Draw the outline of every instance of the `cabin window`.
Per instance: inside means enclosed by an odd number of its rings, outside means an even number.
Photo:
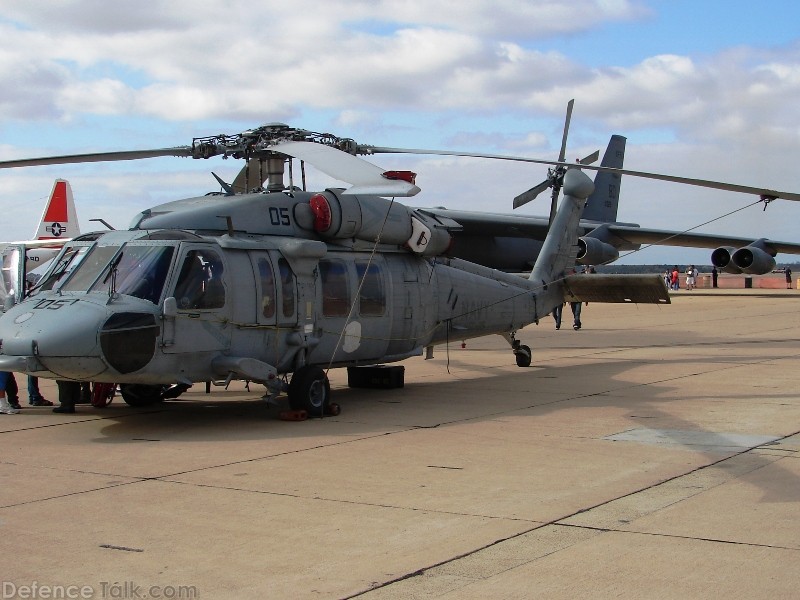
[[[257,263],[260,276],[262,299],[261,303],[262,307],[262,315],[267,318],[273,318],[275,315],[275,300],[276,294],[274,274],[270,262],[265,258],[259,258]]]
[[[350,306],[350,297],[346,266],[344,262],[337,260],[320,260],[319,265],[323,298],[323,315],[330,317],[345,317],[349,314]]]
[[[363,316],[383,316],[385,312],[386,302],[384,283],[382,271],[379,265],[365,261],[356,261],[356,269],[359,281],[360,288],[359,297],[359,314]]]
[[[179,309],[185,310],[221,308],[225,302],[225,289],[222,281],[223,269],[223,264],[216,252],[207,249],[189,251],[184,260],[175,289],[175,296]]]
[[[295,313],[295,287],[294,274],[288,262],[283,257],[278,260],[281,283],[282,305],[282,317],[292,317]]]

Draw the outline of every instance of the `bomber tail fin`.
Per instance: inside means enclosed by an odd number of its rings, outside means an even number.
[[[80,232],[72,191],[69,182],[63,179],[56,179],[51,193],[34,236],[33,240],[49,240],[63,238],[67,239],[77,237]]]
[[[588,199],[586,207],[582,215],[582,219],[601,222],[617,222],[617,216],[621,184],[621,178],[620,174],[598,171],[594,181],[595,189]],[[626,138],[619,135],[612,135],[602,160],[601,166],[616,168],[623,168]]]

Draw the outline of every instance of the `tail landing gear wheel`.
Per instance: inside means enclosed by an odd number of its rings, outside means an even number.
[[[532,361],[532,354],[529,346],[525,345],[521,345],[515,351],[516,364],[520,367],[529,367]]]
[[[323,369],[317,366],[305,366],[295,371],[290,382],[288,393],[290,406],[293,411],[303,410],[307,411],[309,417],[321,417],[330,411],[330,385],[327,377]]]

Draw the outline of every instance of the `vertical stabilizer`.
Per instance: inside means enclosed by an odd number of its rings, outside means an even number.
[[[595,189],[588,199],[582,218],[588,220],[603,222],[616,222],[617,216],[621,184],[621,175],[614,173],[598,171],[594,181]],[[626,138],[619,135],[612,135],[602,160],[601,166],[616,168],[623,168]]]
[[[73,238],[79,235],[79,226],[71,187],[67,180],[57,179],[54,184],[49,200],[45,208],[37,230],[34,235],[34,240],[66,239]]]
[[[568,269],[572,269],[576,262],[579,221],[587,198],[595,188],[592,180],[577,168],[569,168],[564,176],[563,197],[543,244],[530,277],[531,281],[542,285],[543,289],[548,289],[553,283],[558,291],[556,295],[558,301],[552,303],[555,305],[563,301],[562,285],[558,285],[568,273]]]

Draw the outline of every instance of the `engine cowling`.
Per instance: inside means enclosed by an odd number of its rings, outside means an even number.
[[[732,261],[732,257],[736,250],[734,247],[719,247],[712,252],[711,259],[712,264],[723,272],[734,274],[742,273],[741,271]]]
[[[618,249],[611,245],[596,238],[590,237],[582,237],[578,239],[578,247],[577,262],[580,264],[590,265],[599,264],[606,264],[614,261],[619,258],[619,253]]]
[[[736,251],[731,258],[734,265],[743,273],[759,275],[769,273],[775,268],[776,264],[774,257],[767,252],[755,246],[747,246]]]
[[[339,195],[329,190],[324,193],[315,194],[309,201],[314,218],[313,228],[323,239],[341,239],[352,238],[368,241],[374,241],[380,236],[381,242],[391,244],[404,244],[412,234],[412,229],[409,209],[405,205],[377,196],[362,197],[355,195]]]
[[[446,252],[450,247],[452,243],[452,237],[448,231],[441,227],[437,227],[434,221],[431,217],[420,211],[414,211],[411,218],[412,226],[412,234],[406,243],[406,247],[415,253],[425,256],[437,256]]]
[[[300,226],[313,230],[325,240],[352,239],[402,246],[419,255],[430,256],[441,255],[451,246],[452,238],[445,225],[423,211],[412,209],[398,202],[375,196],[342,195],[331,190],[313,195],[305,206],[306,216],[302,218],[295,217]]]

